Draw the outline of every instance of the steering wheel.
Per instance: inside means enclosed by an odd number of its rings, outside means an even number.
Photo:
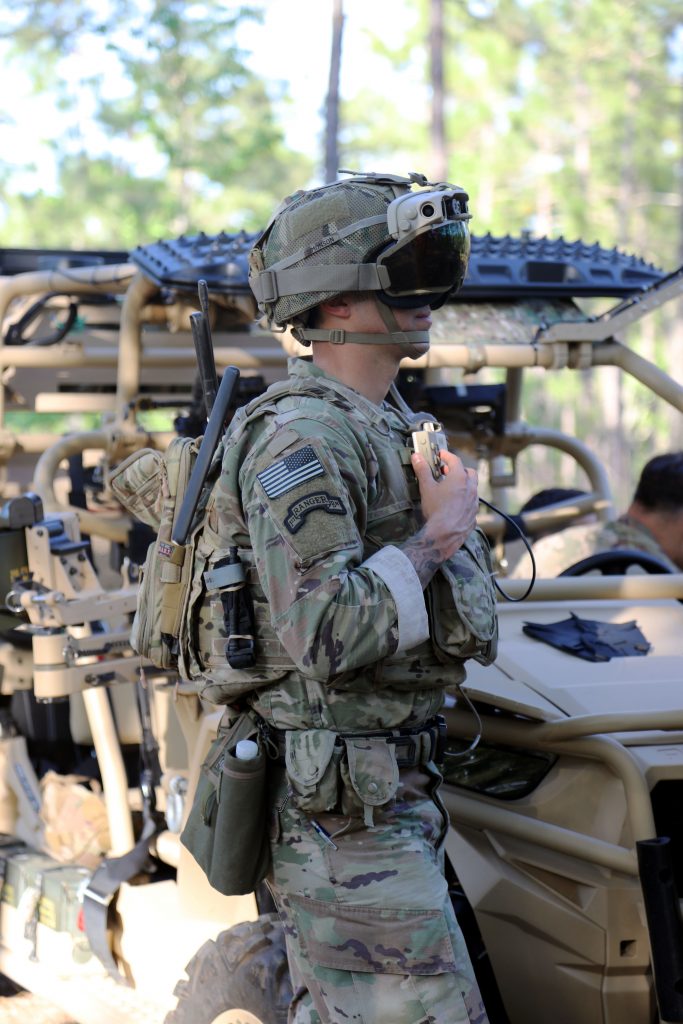
[[[657,556],[637,549],[621,548],[616,548],[595,553],[573,564],[559,574],[560,577],[571,577],[583,575],[592,571],[597,570],[604,575],[624,575],[630,566],[639,566],[649,573],[653,574],[672,573],[669,565]]]

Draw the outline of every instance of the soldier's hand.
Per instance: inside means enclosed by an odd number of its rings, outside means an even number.
[[[478,506],[477,475],[475,470],[466,468],[458,456],[445,450],[440,450],[443,467],[442,477],[438,480],[434,478],[430,467],[422,455],[413,452],[411,461],[418,481],[422,508],[428,534],[436,546],[443,552],[444,558],[449,557],[460,548],[475,525]]]

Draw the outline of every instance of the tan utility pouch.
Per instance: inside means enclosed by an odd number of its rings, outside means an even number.
[[[215,740],[202,767],[194,801],[180,839],[206,874],[211,885],[226,896],[250,893],[270,869],[270,848],[268,836],[267,775],[267,757],[252,716],[245,712]],[[241,739],[254,739],[259,745],[259,755],[251,760],[240,760],[235,755],[235,747]]]
[[[114,494],[128,512],[143,523],[158,530],[161,519],[164,485],[166,474],[162,452],[147,448],[132,453],[110,472],[109,482]]]
[[[159,552],[164,543],[157,540],[149,546],[145,562],[141,570],[141,579],[135,615],[131,629],[130,640],[132,648],[160,668],[175,668],[177,664],[177,654],[173,645],[163,638],[177,638],[181,627],[192,570],[192,560],[186,547],[175,548],[180,557],[175,561]],[[166,550],[172,547],[167,543]]]
[[[199,440],[175,437],[163,455],[153,449],[144,449],[127,458],[113,472],[110,479],[112,489],[119,500],[129,512],[158,531],[157,539],[150,545],[141,572],[141,583],[131,635],[132,648],[161,668],[176,668],[178,659],[178,639],[184,618],[193,569],[193,552],[190,546],[174,545],[171,540],[173,527],[178,515],[198,449]]]

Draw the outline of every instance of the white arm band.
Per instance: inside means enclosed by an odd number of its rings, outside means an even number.
[[[429,638],[429,626],[423,590],[419,577],[411,561],[399,548],[389,545],[379,550],[363,563],[361,567],[371,569],[386,584],[397,607],[399,640],[397,653],[415,646]]]

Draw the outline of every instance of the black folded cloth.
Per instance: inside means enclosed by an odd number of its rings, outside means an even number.
[[[614,623],[583,619],[571,612],[570,618],[550,624],[525,622],[523,626],[523,632],[531,637],[585,660],[596,662],[609,661],[612,657],[643,656],[650,651],[651,645],[646,639],[634,620],[626,623]]]

